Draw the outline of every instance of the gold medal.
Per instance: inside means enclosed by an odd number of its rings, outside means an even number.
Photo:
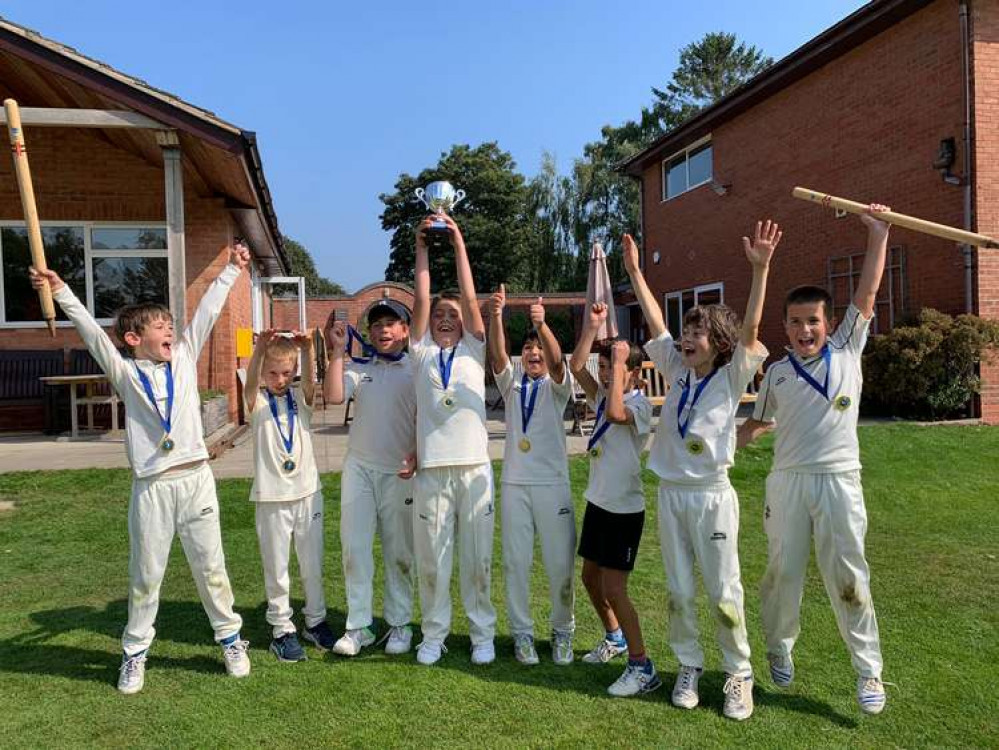
[[[175,446],[174,442],[167,433],[164,437],[160,445],[165,452],[169,452],[173,450]]]
[[[839,395],[833,401],[833,405],[836,410],[843,412],[847,411],[850,407],[852,403],[851,398],[847,395]]]
[[[593,458],[599,458],[602,454],[602,446],[597,445],[589,450],[590,456]]]
[[[531,449],[531,442],[527,437],[523,437],[519,442],[519,449],[523,452],[529,452]]]
[[[444,398],[443,403],[445,407],[449,409],[453,409],[455,405],[454,399],[449,395]]]
[[[698,438],[691,437],[686,442],[686,448],[693,456],[701,455],[705,449],[705,444]]]

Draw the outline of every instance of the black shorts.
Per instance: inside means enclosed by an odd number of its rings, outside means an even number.
[[[601,567],[625,571],[633,570],[643,530],[645,514],[644,510],[636,513],[612,513],[590,502],[586,503],[578,552],[579,556],[596,564]]]

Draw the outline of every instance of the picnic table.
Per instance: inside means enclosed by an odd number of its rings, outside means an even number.
[[[109,404],[111,408],[112,432],[119,432],[118,413],[118,398],[112,387],[109,394],[96,394],[97,387],[110,383],[105,374],[82,374],[80,375],[64,375],[41,377],[40,381],[49,386],[68,385],[70,394],[71,438],[78,438],[80,429],[78,414],[78,406],[87,406],[86,430],[94,431],[94,405],[103,404]],[[81,385],[84,389],[84,395],[80,396],[77,391]]]

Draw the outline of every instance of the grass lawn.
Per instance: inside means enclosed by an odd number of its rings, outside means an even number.
[[[721,717],[723,676],[705,599],[701,597],[702,639],[708,655],[700,708],[686,713],[668,704],[676,667],[666,643],[666,592],[655,524],[655,479],[645,472],[649,517],[631,588],[665,687],[641,699],[612,699],[604,692],[624,665],[554,667],[547,641],[547,592],[536,554],[533,603],[542,665],[528,669],[514,662],[504,609],[498,524],[493,571],[493,598],[499,612],[498,662],[487,667],[471,667],[466,624],[458,598],[448,654],[433,669],[418,666],[413,655],[389,658],[373,649],[354,659],[317,658],[295,665],[278,664],[267,650],[269,636],[248,480],[219,482],[227,563],[252,649],[253,673],[246,681],[227,678],[178,543],[168,568],[144,692],[126,698],[115,691],[127,590],[126,508],[131,476],[121,469],[0,475],[0,499],[15,500],[16,510],[0,513],[0,743],[5,748],[96,745],[119,747],[442,747],[453,746],[534,747],[752,746],[771,747],[999,747],[999,430],[979,427],[922,427],[890,425],[861,429],[869,528],[867,542],[888,681],[888,707],[881,717],[864,717],[856,706],[854,676],[814,563],[810,569],[803,604],[803,632],[795,653],[798,674],[793,688],[780,692],[769,683],[760,626],[758,588],[767,558],[761,520],[763,487],[772,456],[769,439],[740,453],[732,478],[742,500],[741,558],[754,667],[757,673],[756,714],[741,725]],[[324,477],[327,503],[327,592],[333,629],[341,631],[345,616],[338,536],[339,475]],[[580,584],[577,588],[577,658],[594,644],[601,631]],[[576,498],[586,485],[586,460],[570,462]]]

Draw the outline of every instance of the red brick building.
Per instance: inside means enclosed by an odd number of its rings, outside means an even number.
[[[227,260],[221,249],[239,235],[245,237],[255,256],[254,274],[281,277],[288,268],[254,136],[211,113],[12,23],[0,20],[0,98],[13,97],[20,103],[49,266],[57,269],[100,321],[110,323],[115,309],[138,299],[156,299],[169,305],[178,319],[190,315]],[[13,361],[16,351],[64,350],[68,369],[72,351],[83,344],[69,322],[59,322],[55,340],[44,327],[25,275],[28,258],[21,205],[10,157],[0,159],[0,354]],[[231,415],[236,413],[235,330],[251,326],[250,276],[244,276],[235,287],[199,362],[199,386],[229,392]],[[0,399],[0,428],[37,429],[42,423],[41,399],[17,398],[16,389],[0,389],[15,399]]]
[[[785,231],[773,268],[761,336],[773,353],[784,345],[780,299],[788,288],[805,282],[827,286],[833,293],[837,314],[849,303],[851,280],[858,278],[866,233],[855,216],[835,217],[834,212],[791,198],[791,188],[799,185],[857,200],[887,203],[900,212],[994,236],[999,235],[999,3],[988,0],[874,0],[631,159],[623,169],[641,181],[644,268],[650,284],[662,300],[671,328],[676,328],[683,312],[695,303],[722,301],[740,311],[745,305],[751,277],[739,242],[758,218],[774,217]],[[902,318],[928,306],[953,314],[967,311],[999,318],[999,257],[994,250],[978,250],[895,227],[891,235],[891,253],[877,308],[876,331],[884,332]],[[999,422],[999,366],[983,366],[982,416]]]

